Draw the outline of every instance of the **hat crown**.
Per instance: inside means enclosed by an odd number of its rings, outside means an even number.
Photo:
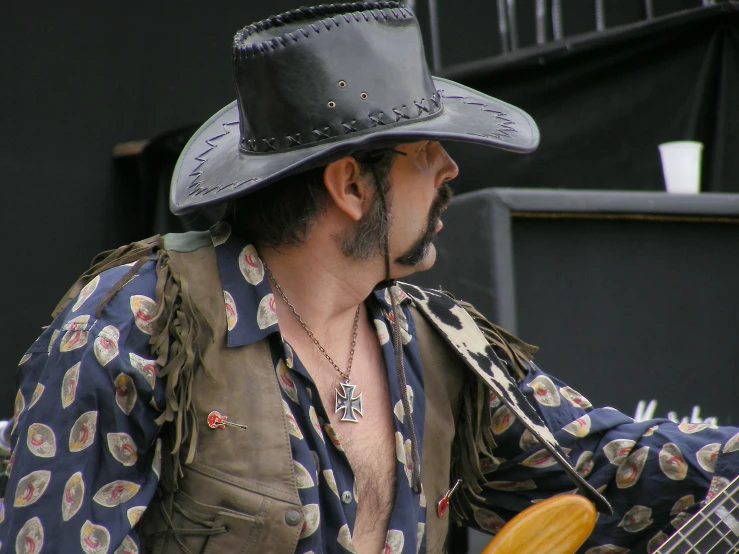
[[[438,115],[442,110],[441,100],[428,70],[417,20],[411,10],[396,2],[356,2],[299,9],[247,26],[235,35],[233,49],[233,74],[238,96],[242,152],[263,153],[282,151],[334,141],[381,126],[393,127]]]

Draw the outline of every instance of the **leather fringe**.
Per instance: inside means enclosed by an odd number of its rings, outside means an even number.
[[[486,458],[491,463],[496,463],[493,454],[496,443],[493,437],[490,404],[490,392],[481,380],[470,374],[464,387],[458,428],[452,445],[451,468],[452,482],[462,478],[461,490],[451,496],[451,506],[450,517],[451,521],[461,525],[470,513],[472,507],[471,498],[483,500],[479,494],[482,490],[481,483],[487,482],[483,472],[483,463]]]
[[[156,419],[157,424],[171,423],[173,432],[171,453],[174,466],[174,476],[175,482],[182,474],[180,452],[182,445],[189,441],[188,451],[185,464],[193,462],[198,440],[198,419],[193,404],[193,384],[195,372],[202,367],[208,377],[212,377],[203,358],[213,342],[213,330],[203,314],[192,301],[187,284],[180,277],[166,250],[158,250],[156,262],[157,282],[153,333],[150,342],[153,354],[157,356],[158,377],[165,380],[165,394],[166,402],[164,412]]]
[[[92,261],[90,266],[77,280],[64,295],[51,314],[52,318],[56,318],[72,300],[76,298],[83,287],[87,284],[97,275],[111,268],[145,259],[153,255],[156,250],[159,238],[155,236],[98,254]],[[117,291],[129,280],[129,276],[125,281],[117,283],[113,288]]]
[[[488,482],[482,469],[492,470],[499,462],[493,455],[496,443],[492,433],[492,419],[490,405],[490,391],[481,380],[470,374],[464,389],[458,431],[455,436],[452,449],[451,468],[452,482],[462,478],[461,489],[458,494],[452,495],[450,517],[451,521],[460,525],[468,518],[472,510],[472,500],[481,500],[482,483]],[[490,345],[501,350],[510,363],[509,367],[512,377],[519,381],[524,380],[528,366],[538,348],[523,341],[488,320],[469,303],[457,300],[455,301],[470,314]]]
[[[489,344],[502,350],[510,362],[513,370],[516,374],[514,378],[520,381],[524,380],[529,363],[534,360],[534,354],[538,351],[538,347],[528,344],[501,327],[496,325],[488,320],[468,302],[457,300],[457,303],[471,315],[487,340]]]
[[[162,238],[155,236],[150,238],[101,253],[94,258],[91,265],[67,292],[54,310],[52,316],[56,317],[95,276],[109,269],[130,263],[135,264],[103,297],[96,308],[97,318],[116,293],[130,281],[146,261],[155,258],[156,270],[155,312],[152,319],[153,332],[149,342],[153,354],[157,357],[158,377],[165,381],[165,394],[166,402],[163,413],[155,420],[158,425],[171,423],[172,460],[174,464],[174,486],[182,473],[179,453],[182,445],[189,441],[188,451],[185,463],[192,463],[196,449],[198,433],[198,420],[193,404],[192,388],[195,372],[201,367],[209,377],[204,358],[213,341],[213,330],[190,296],[187,283],[182,281],[164,246]]]

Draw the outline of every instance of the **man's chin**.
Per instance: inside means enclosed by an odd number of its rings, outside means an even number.
[[[415,272],[421,271],[425,271],[432,268],[436,261],[437,257],[437,252],[434,244],[432,242],[429,246],[426,254],[422,262],[415,267]]]
[[[393,278],[397,279],[401,279],[409,275],[419,272],[425,271],[432,268],[436,261],[437,256],[437,252],[434,244],[430,244],[427,249],[423,258],[420,262],[413,265],[407,265],[396,263]]]

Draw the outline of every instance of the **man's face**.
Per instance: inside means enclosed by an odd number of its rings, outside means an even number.
[[[391,258],[393,262],[392,277],[397,278],[430,268],[437,258],[433,240],[442,227],[440,216],[450,201],[452,193],[450,187],[446,183],[458,175],[458,167],[438,141],[422,141],[398,145],[396,149],[406,155],[397,155],[390,172],[391,187],[388,196],[390,219],[389,243]]]

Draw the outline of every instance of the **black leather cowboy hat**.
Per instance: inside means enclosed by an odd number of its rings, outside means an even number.
[[[429,139],[471,142],[522,153],[533,151],[539,143],[539,132],[532,118],[522,110],[457,83],[429,75],[418,24],[413,12],[398,2],[354,2],[297,9],[245,27],[234,38],[232,62],[237,99],[210,118],[191,138],[179,158],[173,177],[170,202],[172,213],[179,214],[242,195],[288,175],[323,164],[349,153],[386,144]]]

